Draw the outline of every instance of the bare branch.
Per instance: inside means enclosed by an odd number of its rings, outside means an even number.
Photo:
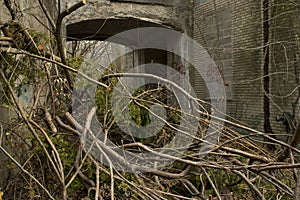
[[[56,26],[55,28],[55,23],[52,18],[47,9],[44,5],[45,4],[41,1],[43,0],[38,0],[39,4],[42,9],[44,13],[47,18],[48,22],[49,22],[52,28],[52,30],[55,30]]]
[[[64,48],[62,36],[62,23],[64,18],[68,15],[75,11],[87,3],[86,2],[85,0],[80,1],[82,2],[77,3],[70,8],[60,13],[59,14],[57,19],[56,22],[55,28],[56,28],[55,32],[55,36],[57,41],[58,50],[60,54],[61,59],[63,64],[67,64],[65,51]],[[70,74],[68,70],[64,70],[70,87],[72,87],[72,80]]]
[[[55,200],[55,199],[45,187],[35,178],[32,174],[22,167],[22,165],[17,162],[1,145],[0,144],[0,150],[7,156],[26,174],[36,182],[46,193],[50,199]]]
[[[4,0],[4,3],[8,10],[9,10],[12,20],[15,20],[16,18],[16,12],[14,8],[13,7],[11,0]]]

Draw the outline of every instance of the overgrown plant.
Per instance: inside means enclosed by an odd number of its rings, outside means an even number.
[[[98,84],[95,101],[97,107],[83,114],[90,115],[96,114],[97,118],[103,129],[104,135],[117,146],[113,147],[95,139],[98,145],[98,150],[114,155],[116,147],[136,153],[149,152],[160,149],[171,142],[179,128],[185,130],[189,126],[179,121],[186,113],[181,109],[178,100],[171,87],[172,81],[165,85],[149,84],[139,88],[130,94],[129,115],[136,125],[145,127],[151,123],[151,108],[155,105],[166,110],[166,119],[157,118],[165,123],[156,135],[146,138],[133,137],[120,128],[131,124],[126,121],[118,121],[118,115],[113,115],[112,94],[122,75],[126,75],[124,71],[118,70],[118,65],[113,65],[97,80],[79,70],[85,58],[87,52],[92,52],[95,48],[104,44],[100,42],[77,41],[72,43],[66,54],[61,36],[61,25],[63,18],[80,7],[85,5],[87,1],[82,1],[61,12],[55,23],[40,0],[39,4],[50,25],[48,34],[29,30],[16,20],[19,13],[9,0],[5,0],[5,5],[11,16],[11,21],[0,24],[0,28],[4,36],[0,38],[0,42],[5,42],[4,48],[1,47],[0,58],[1,108],[6,107],[10,114],[10,120],[0,123],[0,141],[1,177],[0,199],[81,199],[227,199],[299,199],[300,176],[299,171],[299,149],[274,137],[231,120],[224,120],[225,124],[218,142],[205,157],[200,157],[199,153],[209,126],[217,127],[211,120],[211,111],[204,110],[211,103],[194,97],[193,102],[201,107],[193,117],[197,119],[198,131],[193,138],[193,142],[179,158],[173,156],[174,162],[157,170],[144,173],[130,173],[116,170],[112,164],[106,166],[81,144],[81,137],[91,124],[89,120],[82,127],[72,115],[72,105],[85,106],[83,101],[71,101],[74,78],[78,75],[84,77],[86,81]],[[287,149],[288,155],[279,163],[277,155],[267,149],[264,141],[278,149]],[[21,101],[24,86],[28,86],[32,91],[32,99],[24,105]],[[160,157],[178,155],[175,153],[170,155],[160,151]],[[250,134],[241,134],[242,130]],[[111,162],[109,155],[106,161]],[[295,128],[299,131],[299,126]]]

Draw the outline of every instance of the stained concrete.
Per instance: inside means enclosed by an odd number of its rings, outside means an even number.
[[[174,29],[183,32],[190,32],[191,26],[191,4],[189,1],[177,0],[177,4],[167,6],[160,4],[149,4],[149,0],[144,3],[130,3],[127,1],[114,1],[114,2],[103,0],[95,0],[93,1],[88,1],[87,5],[84,6],[75,12],[68,16],[66,22],[68,39],[71,40],[77,38],[93,39],[102,40],[110,36],[123,31],[139,27],[160,26]]]

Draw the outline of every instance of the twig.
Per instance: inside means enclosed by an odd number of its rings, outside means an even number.
[[[9,42],[13,42],[13,39],[10,37],[0,36],[0,41]]]
[[[114,200],[114,180],[113,165],[110,159],[110,158],[98,144],[96,143],[96,145],[101,152],[104,156],[107,161],[108,161],[110,170],[111,186],[110,184],[111,190],[110,189],[111,196],[111,200]],[[82,134],[84,138],[90,128],[91,123],[92,119],[95,114],[97,110],[97,107],[95,107],[91,109],[91,110],[88,114],[88,115],[86,119],[85,126]],[[93,143],[95,143],[96,141],[94,137]],[[94,144],[90,145],[93,146],[93,145]]]
[[[253,167],[249,167],[249,170],[256,174],[260,176],[264,179],[268,181],[268,182],[272,184],[278,189],[283,191],[287,194],[290,195],[292,194],[292,190],[287,186],[279,180],[275,178],[275,177],[264,171],[261,172],[257,170],[257,168],[259,169],[260,167],[255,168],[254,165]],[[243,163],[236,159],[233,159],[230,161],[239,165],[244,165]],[[272,163],[271,164],[272,166]]]
[[[47,109],[47,108],[44,109],[45,113],[45,119],[49,126],[52,132],[55,134],[57,133],[57,129],[53,122],[52,117],[48,110]]]
[[[221,197],[221,196],[218,190],[213,182],[210,177],[205,168],[201,167],[201,169],[204,173],[208,180],[214,191],[217,196],[217,198],[218,200],[222,200]]]
[[[64,48],[62,37],[62,23],[64,18],[68,15],[75,11],[81,7],[86,4],[86,0],[82,0],[81,2],[77,3],[70,8],[60,13],[56,21],[55,30],[55,35],[57,43],[59,53],[63,64],[67,64],[65,51]],[[64,69],[65,74],[70,88],[72,88],[72,81],[71,76],[68,70]]]
[[[96,189],[95,200],[98,200],[99,199],[99,195],[100,183],[100,175],[99,171],[100,173],[100,168],[98,164],[96,164]]]
[[[29,129],[33,134],[37,140],[38,142],[41,146],[43,150],[50,162],[59,179],[61,180],[60,173],[57,167],[54,163],[45,146],[38,134],[33,127],[27,118],[23,109],[19,104],[17,100],[17,98],[14,91],[12,87],[6,78],[2,70],[0,70],[0,74],[2,77],[8,88],[9,92],[10,92],[14,102],[17,107],[18,110],[23,120]]]
[[[80,166],[79,164],[81,152],[81,148],[78,148],[77,154],[75,160],[74,164],[76,171],[74,175],[78,174],[81,179],[87,183],[92,187],[95,187],[95,185],[94,181],[93,181],[83,174],[81,170],[82,166],[83,162],[80,163],[82,163]],[[71,181],[69,181],[68,186],[70,185]],[[86,155],[85,157],[84,161],[86,159]]]
[[[14,10],[11,2],[11,0],[4,0],[4,3],[8,10],[9,10],[12,20],[15,20],[16,18],[16,13],[15,8]]]
[[[3,127],[1,123],[0,125],[0,147],[2,145],[3,137]]]
[[[260,198],[258,199],[265,200],[265,197],[263,195],[253,184],[245,175],[246,174],[241,173],[240,171],[234,170],[233,169],[233,173],[237,174],[238,175],[246,182],[250,189],[252,189],[253,192],[255,192],[255,194]]]
[[[33,120],[30,120],[30,124],[31,123],[39,129],[43,134],[46,140],[50,146],[54,155],[54,157],[57,162],[57,166],[60,173],[59,172],[60,176],[59,177],[61,181],[61,183],[64,183],[64,173],[63,166],[61,161],[60,156],[55,146],[50,138],[43,128],[37,123]]]
[[[271,164],[268,166],[256,166],[250,167],[259,171],[265,171],[269,170],[282,169],[287,169],[298,168],[300,167],[300,163],[295,163],[297,164]]]
[[[55,23],[52,18],[47,9],[44,5],[42,1],[40,0],[38,0],[39,4],[42,9],[44,13],[47,18],[47,19],[50,24],[52,28],[52,30],[55,30]]]
[[[2,152],[10,158],[10,160],[11,160],[26,174],[36,182],[46,193],[52,200],[56,200],[55,199],[45,187],[35,178],[32,174],[22,167],[23,166],[19,164],[5,149],[0,145],[0,148]]]
[[[68,125],[63,122],[62,121],[59,116],[56,116],[55,119],[58,123],[59,125],[65,129],[70,131],[76,135],[77,136],[81,135],[80,134],[77,130],[72,128],[72,127]]]
[[[236,154],[244,156],[250,158],[261,161],[265,162],[269,162],[273,161],[273,160],[264,156],[257,155],[246,152],[241,150],[228,147],[221,147],[221,149],[228,151],[232,153],[236,153]]]
[[[40,99],[40,95],[43,88],[43,85],[41,86],[37,89],[37,92],[35,92],[34,102],[33,106],[31,110],[28,118],[31,119],[32,119],[32,115],[33,116],[37,106]]]
[[[295,186],[294,196],[294,200],[300,200],[300,174],[299,172],[296,188]]]
[[[71,67],[61,63],[61,62],[54,60],[41,56],[29,53],[25,51],[22,50],[18,52],[10,52],[8,53],[15,54],[22,54],[35,58],[50,62],[59,66],[64,69],[68,70],[77,74],[81,76],[87,80],[89,81],[105,88],[108,90],[111,88],[107,85],[91,78],[87,75],[78,70],[75,69]]]
[[[255,170],[250,170],[253,172],[259,175],[266,180],[272,184],[278,189],[283,191],[286,194],[292,196],[293,191],[292,190],[291,188],[290,188],[279,180],[272,175],[268,174],[270,173],[265,172],[261,172],[259,173]]]

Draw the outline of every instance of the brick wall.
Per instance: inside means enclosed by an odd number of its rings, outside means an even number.
[[[271,61],[270,66],[270,76],[271,86],[270,90],[271,108],[271,125],[274,132],[285,132],[284,128],[281,123],[274,120],[277,115],[281,115],[284,111],[294,115],[299,115],[298,111],[299,107],[298,103],[299,93],[299,75],[300,65],[299,58],[300,54],[299,49],[299,35],[300,31],[299,22],[299,11],[296,4],[293,3],[293,1],[275,0],[270,5],[272,12],[270,16],[270,49],[271,53],[270,56]]]
[[[232,97],[232,53],[231,49],[232,45],[232,39],[231,35],[232,31],[232,5],[224,1],[219,1],[215,6],[213,1],[208,1],[195,7],[194,24],[194,38],[206,49],[207,49],[221,72],[226,84],[225,87],[227,91],[227,96],[230,100]],[[202,85],[202,81],[196,74],[195,82],[198,86]],[[208,98],[209,94],[203,93],[204,89],[201,94]],[[208,71],[207,76],[211,75]],[[201,93],[199,89],[198,92]]]
[[[235,119],[260,130],[263,128],[263,97],[261,77],[262,77],[263,52],[261,47],[263,42],[261,12],[261,5],[255,0],[242,0],[233,2],[228,0],[206,0],[198,3],[194,10],[194,37],[203,47],[207,49],[219,68],[224,80],[227,93],[227,113]],[[196,92],[200,98],[206,98],[205,86],[199,75],[194,72],[192,79]]]

